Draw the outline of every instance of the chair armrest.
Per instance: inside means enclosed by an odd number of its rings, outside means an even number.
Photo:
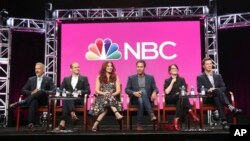
[[[157,96],[155,100],[154,101],[154,105],[157,106],[159,105],[159,99],[160,97],[158,93]]]
[[[163,93],[162,95],[163,107],[167,104],[165,100],[165,97],[168,96]]]
[[[83,104],[84,106],[87,105],[88,95],[86,93],[84,96],[84,103]]]
[[[96,98],[96,94],[92,94],[94,95],[90,95],[90,103],[91,105],[94,101],[95,96]]]
[[[120,94],[120,102],[123,103],[124,99],[124,95]]]
[[[18,99],[19,103],[23,98],[24,96],[21,94],[19,97],[19,101]]]
[[[235,101],[233,92],[229,91],[231,101],[233,106],[235,106]]]
[[[126,99],[127,105],[130,105],[130,98],[126,93],[125,97],[126,95]]]

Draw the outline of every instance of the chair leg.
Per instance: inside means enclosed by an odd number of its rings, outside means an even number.
[[[237,124],[237,119],[234,115],[233,118],[233,124]]]
[[[130,130],[130,120],[129,109],[127,109],[127,130]]]
[[[56,126],[56,115],[57,113],[55,109],[53,111],[53,128],[57,127]]]
[[[187,128],[190,129],[190,118],[188,116],[187,121]]]
[[[123,129],[124,120],[122,120],[120,121],[119,122],[121,132]]]
[[[133,123],[132,119],[132,115],[128,118],[131,119],[129,121],[129,125],[131,131],[132,129],[132,121]]]
[[[166,120],[166,113],[164,109],[163,110],[163,121],[165,124]]]
[[[20,111],[21,113],[20,109],[21,111],[20,106],[18,106],[17,111],[17,118],[16,127],[16,131],[19,131],[20,127]]]
[[[158,115],[157,126],[157,130],[159,130],[160,117],[160,107],[158,107]]]
[[[200,126],[203,130],[204,126],[204,112],[202,108],[200,110],[200,119],[201,123],[200,121]]]
[[[84,123],[83,127],[85,128],[86,131],[87,129],[87,110],[83,112],[83,125]]]
[[[119,127],[122,132],[123,128],[123,120],[119,121],[118,120]]]

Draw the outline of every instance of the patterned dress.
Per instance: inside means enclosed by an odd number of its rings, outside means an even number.
[[[104,95],[97,95],[94,103],[92,103],[89,112],[89,114],[93,116],[97,116],[105,111],[105,109],[111,107],[111,106],[116,108],[118,112],[119,111],[123,111],[123,107],[122,104],[119,99],[120,99],[120,95],[115,96],[115,97],[111,95],[112,93],[116,91],[116,87],[114,82],[110,82],[108,83],[101,83],[101,88],[100,88],[102,92],[106,92],[108,91],[109,93],[103,96]]]

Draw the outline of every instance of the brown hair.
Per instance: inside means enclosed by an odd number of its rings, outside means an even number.
[[[177,64],[171,64],[170,66],[169,64],[168,71],[169,73],[171,71],[171,67],[174,66],[177,68],[178,71],[179,69],[177,65]]]
[[[99,81],[102,82],[106,83],[111,82],[115,82],[117,78],[116,77],[116,69],[114,65],[111,61],[105,61],[102,65],[101,69],[99,73],[100,77],[99,76]],[[109,63],[111,63],[111,64],[113,68],[113,69],[110,75],[109,82],[107,77],[106,74],[106,69]]]
[[[211,61],[213,60],[209,57],[205,57],[202,61],[202,65],[204,65],[206,61],[211,60]]]
[[[136,62],[136,66],[138,63],[143,63],[144,65],[144,69],[146,66],[146,62],[143,60],[139,60]]]

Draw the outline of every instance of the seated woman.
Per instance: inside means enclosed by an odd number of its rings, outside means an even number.
[[[178,67],[176,64],[172,64],[168,67],[168,71],[170,75],[170,78],[166,79],[164,85],[164,91],[166,95],[165,100],[167,104],[176,104],[176,110],[175,117],[173,121],[173,124],[174,130],[179,131],[180,131],[180,127],[179,124],[181,117],[185,117],[188,112],[189,115],[192,119],[195,125],[199,122],[199,120],[193,112],[191,108],[191,106],[188,97],[184,97],[180,99],[179,95],[180,89],[183,85],[186,88],[187,85],[184,78],[179,76],[178,73]]]
[[[104,62],[98,76],[96,80],[96,99],[94,103],[93,102],[90,108],[89,113],[89,114],[93,116],[97,116],[97,118],[93,125],[92,130],[93,131],[97,131],[97,127],[99,123],[107,113],[109,107],[113,111],[115,115],[117,120],[122,120],[124,117],[117,111],[123,111],[122,103],[118,101],[117,97],[120,93],[121,92],[120,83],[119,79],[115,72],[116,72],[115,65],[111,62]]]

